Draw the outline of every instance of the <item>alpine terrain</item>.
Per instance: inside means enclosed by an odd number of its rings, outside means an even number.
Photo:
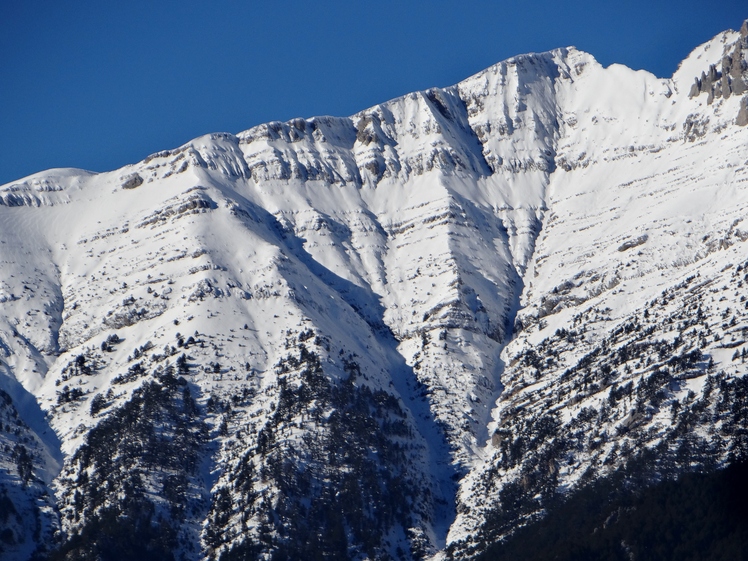
[[[592,56],[571,47],[508,59],[452,87],[413,93],[344,118],[322,117],[264,124],[238,134],[211,134],[110,173],[55,168],[0,187],[0,555],[1,559],[348,560],[470,559],[486,555],[585,490],[615,480],[618,494],[715,473],[748,457],[748,22],[696,48],[669,80],[614,64],[604,69]],[[612,544],[621,559],[633,558],[631,542]]]

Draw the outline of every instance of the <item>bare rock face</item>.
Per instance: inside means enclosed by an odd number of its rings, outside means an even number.
[[[744,126],[748,125],[748,95],[742,100],[739,112],[735,123],[739,126]]]
[[[707,93],[707,104],[711,105],[716,100],[723,99],[727,100],[733,95],[738,96],[748,92],[748,80],[745,75],[748,65],[746,61],[746,53],[748,53],[748,19],[743,24],[740,31],[740,37],[723,56],[720,65],[713,64],[709,66],[707,71],[702,71],[700,77],[696,77],[689,91],[689,98],[696,98],[702,93]],[[745,102],[741,102],[736,122],[739,126],[746,126]]]
[[[123,178],[122,189],[134,189],[138,187],[143,184],[143,178],[136,173]]]
[[[701,91],[701,82],[697,77],[689,92],[689,98],[697,97]]]

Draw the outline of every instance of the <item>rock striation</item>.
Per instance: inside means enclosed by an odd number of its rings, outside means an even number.
[[[634,470],[638,481],[656,481],[690,471],[710,471],[745,456],[746,297],[748,182],[747,23],[696,48],[669,80],[616,65],[604,68],[590,55],[570,47],[505,60],[451,87],[412,93],[343,118],[321,117],[263,124],[238,134],[214,133],[115,171],[98,174],[69,169],[43,172],[0,187],[0,546],[6,558],[86,559],[119,556],[166,559],[469,559],[542,515],[551,502],[614,472]]]

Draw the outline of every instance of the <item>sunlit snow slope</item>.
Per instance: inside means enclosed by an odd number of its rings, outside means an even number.
[[[469,556],[542,510],[543,499],[628,462],[624,448],[652,449],[664,458],[681,415],[701,399],[707,410],[715,383],[734,393],[741,379],[745,298],[741,294],[748,228],[741,220],[748,203],[747,25],[698,47],[669,80],[615,65],[604,69],[589,55],[571,48],[512,58],[449,88],[413,93],[346,118],[326,117],[269,123],[238,134],[211,134],[111,173],[53,169],[0,188],[0,502],[10,514],[0,518],[0,553],[24,560],[37,548],[78,559],[87,548],[105,555],[135,535],[146,550],[193,559],[281,558],[416,559],[438,555]],[[706,441],[721,430],[722,445],[708,451],[710,466],[737,454],[739,437],[723,428],[735,419],[717,411],[689,422]],[[636,401],[638,387],[660,397]],[[673,463],[675,471],[692,468],[691,459]]]

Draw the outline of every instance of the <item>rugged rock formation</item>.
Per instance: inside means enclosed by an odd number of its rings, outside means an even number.
[[[0,393],[0,505],[0,543],[6,556],[78,559],[101,557],[205,559],[292,558],[381,559],[467,558],[541,514],[547,501],[620,469],[635,469],[643,482],[721,466],[745,453],[745,300],[748,176],[745,82],[746,26],[724,33],[693,51],[670,80],[616,65],[606,68],[574,47],[512,58],[450,87],[409,94],[346,118],[324,117],[261,125],[239,134],[211,134],[108,174],[55,169],[0,187],[0,371],[7,397]]]

